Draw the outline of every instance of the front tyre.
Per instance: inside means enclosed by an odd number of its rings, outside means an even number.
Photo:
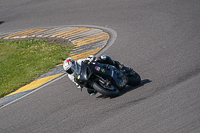
[[[119,95],[119,90],[115,87],[113,86],[111,86],[115,88],[113,90],[109,90],[101,86],[96,82],[94,82],[92,87],[97,91],[103,95],[106,96],[111,97],[115,97]]]
[[[140,84],[141,83],[141,79],[138,73],[134,72],[134,74],[126,76],[128,77],[128,81],[127,85],[134,86],[136,86]]]

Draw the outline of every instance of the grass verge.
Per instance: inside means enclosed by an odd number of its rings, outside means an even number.
[[[37,78],[41,75],[47,72],[51,69],[62,63],[64,59],[68,58],[70,53],[73,49],[73,45],[72,44],[66,45],[60,45],[45,41],[33,40],[22,40],[6,41],[0,40],[0,98],[16,90],[22,86],[23,86]]]

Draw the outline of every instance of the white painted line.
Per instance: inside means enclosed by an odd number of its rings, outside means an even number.
[[[88,37],[98,35],[104,33],[103,31],[98,29],[93,29],[95,30],[87,31],[77,35],[71,36],[68,38],[71,39],[73,41],[81,39],[88,38]]]
[[[0,108],[1,109],[19,100],[37,91],[43,88],[44,87],[45,87],[50,84],[68,75],[66,74],[63,75],[57,78],[52,80],[53,81],[50,81],[47,83],[43,85],[32,91],[17,99],[12,101],[12,102],[7,103],[9,104],[4,105],[1,107]]]
[[[38,36],[36,35],[42,35],[44,38],[44,36],[48,37],[52,35],[57,34],[61,32],[63,32],[74,28],[76,27],[66,27],[62,28],[58,27],[59,28],[55,28],[42,32],[44,33],[38,33],[34,35]]]

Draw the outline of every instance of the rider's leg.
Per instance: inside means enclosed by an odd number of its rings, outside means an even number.
[[[118,61],[114,61],[115,67],[117,68],[121,71],[127,73],[129,73],[133,71],[133,69],[125,66]]]

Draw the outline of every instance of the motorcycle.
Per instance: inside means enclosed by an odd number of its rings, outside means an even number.
[[[95,61],[90,62],[88,61],[84,62],[82,62],[81,66],[76,66],[77,68],[72,69],[77,71],[74,72],[75,80],[81,87],[81,88],[86,87],[87,89],[94,90],[100,93],[105,96],[111,97],[115,97],[119,95],[122,90],[127,86],[125,85],[135,86],[140,84],[141,80],[141,79],[138,73],[137,73],[131,69],[131,70],[125,66],[126,70],[121,70],[121,71],[114,66],[106,64],[102,64]]]

